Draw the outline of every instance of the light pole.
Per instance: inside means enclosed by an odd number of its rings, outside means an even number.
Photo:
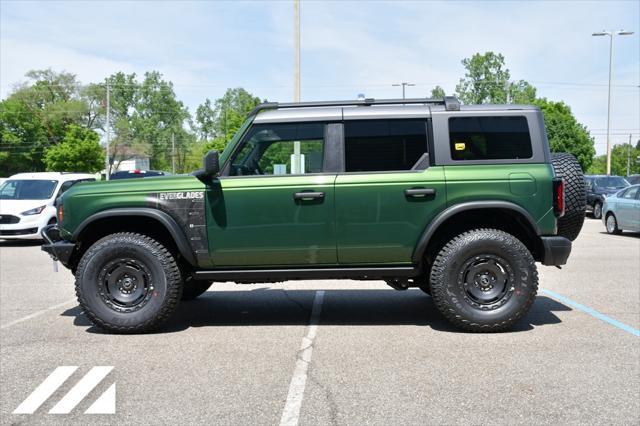
[[[392,84],[392,86],[397,87],[403,86],[402,87],[402,98],[405,99],[406,99],[405,94],[405,88],[408,86],[415,86],[415,84],[406,82],[402,82],[400,83]]]
[[[106,134],[105,157],[105,179],[108,181],[110,178],[110,169],[111,163],[109,155],[110,149],[110,93],[111,89],[109,80],[107,78],[106,87]]]
[[[592,36],[610,36],[609,63],[609,71],[608,94],[607,121],[607,152],[606,171],[607,175],[611,175],[611,153],[610,130],[610,121],[611,99],[612,66],[613,50],[613,39],[615,35],[633,35],[632,31],[617,30],[619,31],[602,30],[604,31],[593,33]]]

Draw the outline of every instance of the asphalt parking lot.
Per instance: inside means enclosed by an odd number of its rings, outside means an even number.
[[[513,332],[497,334],[467,334],[451,328],[436,310],[430,298],[418,290],[394,291],[381,282],[332,281],[287,282],[281,285],[216,285],[198,300],[183,303],[166,328],[155,334],[131,336],[107,335],[91,325],[76,306],[71,275],[65,268],[53,274],[51,261],[36,245],[0,243],[0,412],[2,424],[279,424],[282,420],[302,424],[639,424],[640,416],[640,238],[637,234],[607,235],[601,222],[589,218],[565,268],[540,267],[540,291],[532,310]],[[79,366],[75,373],[31,414],[11,414],[58,366]],[[48,413],[93,366],[113,366],[113,370],[67,414]],[[116,386],[116,414],[83,414],[114,382]]]

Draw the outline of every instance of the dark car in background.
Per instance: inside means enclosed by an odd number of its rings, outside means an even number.
[[[618,176],[596,175],[587,175],[585,178],[587,196],[586,211],[591,212],[594,218],[599,219],[602,217],[602,208],[606,198],[631,185],[629,183],[625,178]]]
[[[640,184],[640,174],[635,174],[627,176],[624,178],[632,185]]]
[[[114,173],[109,176],[111,180],[124,179],[137,178],[154,177],[165,176],[170,174],[162,171],[148,170],[129,170],[127,171],[119,171]]]

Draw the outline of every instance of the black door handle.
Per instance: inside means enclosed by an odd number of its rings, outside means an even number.
[[[413,189],[408,189],[404,190],[405,196],[415,198],[421,198],[434,195],[436,194],[436,190],[432,188],[411,188]]]
[[[325,195],[324,192],[297,192],[293,194],[294,201],[295,200],[303,200],[301,201],[310,200],[323,199]]]

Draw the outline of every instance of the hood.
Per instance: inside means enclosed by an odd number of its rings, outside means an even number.
[[[98,195],[119,194],[151,193],[158,192],[187,190],[197,188],[203,188],[204,186],[198,179],[190,175],[185,175],[181,176],[164,176],[140,178],[122,179],[103,181],[81,183],[73,186],[66,192],[62,195],[66,200],[69,196],[82,195]]]
[[[0,214],[6,214],[17,215],[25,211],[45,205],[50,204],[50,200],[10,200],[2,199],[0,202]]]

